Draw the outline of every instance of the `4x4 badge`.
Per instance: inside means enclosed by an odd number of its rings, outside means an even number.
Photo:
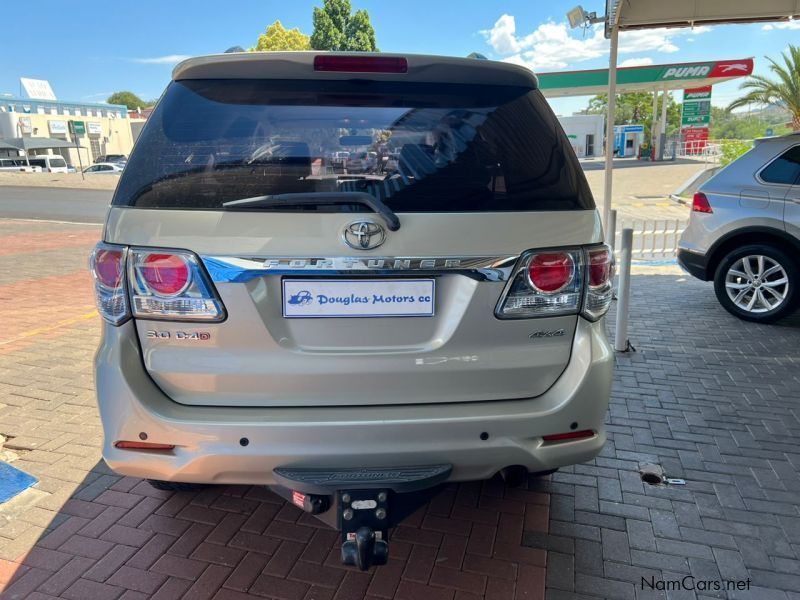
[[[372,221],[356,221],[348,224],[344,229],[342,235],[342,239],[346,245],[354,249],[363,250],[367,250],[376,248],[382,245],[385,240],[385,230],[381,225]]]

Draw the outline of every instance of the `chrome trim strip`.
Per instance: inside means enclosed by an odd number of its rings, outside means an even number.
[[[214,283],[241,283],[267,275],[323,275],[330,276],[359,274],[384,275],[412,274],[416,276],[423,275],[459,274],[481,281],[507,281],[517,260],[517,254],[512,256],[448,257],[359,257],[352,256],[324,257],[246,257],[224,256],[200,256]]]

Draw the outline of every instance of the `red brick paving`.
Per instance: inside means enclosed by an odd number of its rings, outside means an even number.
[[[133,478],[119,477],[108,470],[99,458],[100,430],[92,393],[90,363],[99,330],[99,319],[87,316],[94,308],[90,278],[85,269],[65,271],[44,258],[47,251],[87,256],[101,229],[96,227],[0,220],[0,352],[5,356],[0,371],[0,432],[14,436],[7,444],[21,454],[16,464],[40,478],[41,497],[4,526],[0,519],[0,598],[5,599],[211,599],[277,598],[282,599],[396,599],[544,598],[545,551],[521,546],[523,527],[540,531],[547,526],[549,495],[537,492],[504,488],[498,481],[451,486],[393,531],[389,564],[366,573],[339,564],[339,534],[261,487],[212,487],[200,492],[166,493]]]

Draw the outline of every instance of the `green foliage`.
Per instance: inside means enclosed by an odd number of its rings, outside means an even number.
[[[253,50],[258,51],[302,51],[311,49],[310,38],[304,34],[297,28],[287,30],[278,19],[267,28],[264,34],[260,35],[256,44]]]
[[[711,139],[729,139],[748,140],[766,136],[767,128],[772,129],[774,135],[783,135],[790,132],[790,128],[782,124],[775,124],[760,116],[745,116],[733,114],[723,109],[716,107],[712,107],[711,124],[709,135]]]
[[[768,57],[769,69],[776,78],[771,78],[761,75],[753,75],[749,77],[740,85],[740,89],[747,90],[746,94],[733,102],[728,106],[728,110],[746,106],[750,104],[767,105],[780,104],[786,107],[791,114],[793,129],[800,130],[800,47],[789,44],[787,51],[782,53],[783,65]]]
[[[730,140],[722,143],[720,150],[720,163],[723,167],[729,164],[752,148],[752,142],[740,140]]]
[[[653,94],[646,92],[634,92],[616,95],[615,125],[641,124],[645,126],[644,141],[652,139],[650,134],[653,121],[652,109],[653,103]],[[680,123],[681,105],[676,102],[670,93],[668,97],[667,110],[667,134],[673,133],[679,129]],[[591,114],[605,114],[607,109],[607,93],[590,98],[586,113]],[[660,120],[662,98],[659,96],[659,106],[657,116]]]
[[[106,101],[110,104],[125,105],[130,110],[135,110],[138,108],[144,108],[152,105],[152,102],[146,102],[132,92],[128,91],[122,91],[111,94]]]
[[[314,30],[310,39],[311,47],[315,50],[354,51],[378,51],[374,29],[371,24],[369,16],[366,10],[358,10],[353,15],[350,0],[323,0],[323,8],[315,7],[313,14]]]

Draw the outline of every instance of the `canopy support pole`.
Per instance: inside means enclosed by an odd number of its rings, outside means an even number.
[[[666,148],[666,132],[667,108],[669,99],[668,92],[665,88],[662,93],[661,117],[660,124],[659,147],[659,153],[658,160],[663,162]]]
[[[654,87],[653,92],[653,102],[651,120],[651,125],[650,148],[651,156],[655,156],[654,152],[655,146],[656,132],[657,124],[658,102],[658,89]]]
[[[604,196],[603,203],[603,225],[607,228],[609,223],[612,200],[613,163],[614,145],[614,131],[616,100],[617,63],[618,47],[618,27],[613,23],[611,27],[608,84],[608,93],[606,127],[605,162]]]

